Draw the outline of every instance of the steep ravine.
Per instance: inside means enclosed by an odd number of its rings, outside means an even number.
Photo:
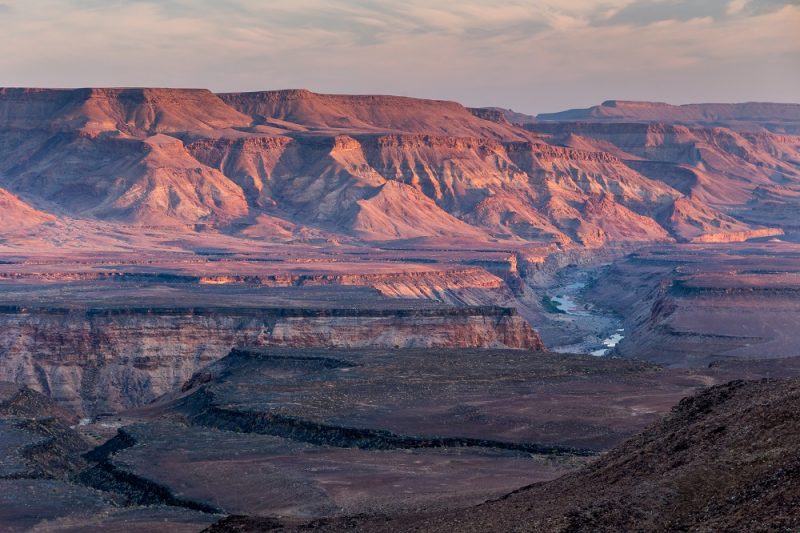
[[[605,356],[613,352],[616,346],[624,337],[623,319],[610,310],[596,305],[587,299],[586,290],[589,286],[602,282],[608,265],[601,265],[586,268],[570,267],[559,272],[556,283],[548,289],[543,297],[543,304],[553,320],[560,324],[563,334],[560,341],[550,346],[553,351],[564,353],[576,353]]]

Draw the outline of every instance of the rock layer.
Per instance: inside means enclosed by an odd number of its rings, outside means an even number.
[[[0,351],[5,355],[0,362],[0,375],[46,393],[60,402],[84,414],[95,414],[143,404],[177,387],[202,367],[224,356],[235,346],[354,347],[497,347],[542,349],[541,339],[514,310],[499,308],[461,308],[390,310],[323,309],[135,308],[79,310],[6,307],[0,314]]]
[[[105,230],[124,232],[127,225],[228,233],[240,238],[276,241],[327,239],[379,241],[431,237],[489,242],[493,239],[545,242],[594,248],[610,243],[690,240],[710,234],[742,236],[753,230],[797,225],[791,213],[800,200],[798,140],[791,135],[667,124],[536,122],[514,126],[495,110],[471,111],[457,103],[387,96],[322,95],[300,90],[215,95],[206,90],[98,89],[0,89],[0,186],[31,206],[22,215],[29,223],[40,226],[51,218],[80,235],[80,222],[99,220],[111,224]],[[12,231],[11,217],[25,204],[10,201],[0,204],[0,228]],[[762,107],[767,119],[774,115],[773,107]],[[46,237],[55,245],[61,244],[57,236]]]

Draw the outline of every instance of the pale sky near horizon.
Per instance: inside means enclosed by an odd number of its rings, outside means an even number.
[[[459,0],[0,0],[0,86],[74,87],[97,86],[206,87],[216,92],[304,87],[318,92],[391,94],[456,100],[470,106],[501,106],[532,114],[588,106],[609,99],[653,100],[674,103],[703,102],[772,101],[800,103],[800,0],[509,0],[504,2]]]

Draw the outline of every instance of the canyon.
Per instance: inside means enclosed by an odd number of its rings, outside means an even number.
[[[8,89],[0,89],[0,378],[1,524],[13,530],[156,529],[166,521],[176,530],[329,528],[350,524],[367,531],[396,526],[401,516],[432,530],[447,530],[457,512],[468,512],[478,525],[511,504],[516,514],[534,490],[581,494],[575,483],[607,490],[595,477],[643,446],[657,454],[673,437],[652,428],[683,425],[688,395],[727,409],[725,382],[797,377],[800,263],[800,117],[795,104],[668,104],[614,101],[593,108],[531,117],[499,108],[468,108],[454,102],[374,95],[322,95],[304,89],[217,94],[201,89]],[[599,510],[570,495],[570,509],[548,500],[544,509],[559,524],[616,524],[610,499]],[[796,385],[781,381],[729,394],[779,396]],[[631,486],[622,480],[613,493],[624,499]]]

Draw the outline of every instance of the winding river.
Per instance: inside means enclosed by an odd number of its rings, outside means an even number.
[[[585,298],[586,289],[602,275],[603,268],[583,269],[571,267],[563,270],[559,275],[555,284],[546,291],[546,297],[552,310],[550,314],[552,320],[563,323],[564,328],[575,332],[572,338],[567,338],[563,344],[551,346],[551,350],[562,353],[579,353],[600,356],[608,356],[625,336],[621,318],[614,314],[596,307]]]

